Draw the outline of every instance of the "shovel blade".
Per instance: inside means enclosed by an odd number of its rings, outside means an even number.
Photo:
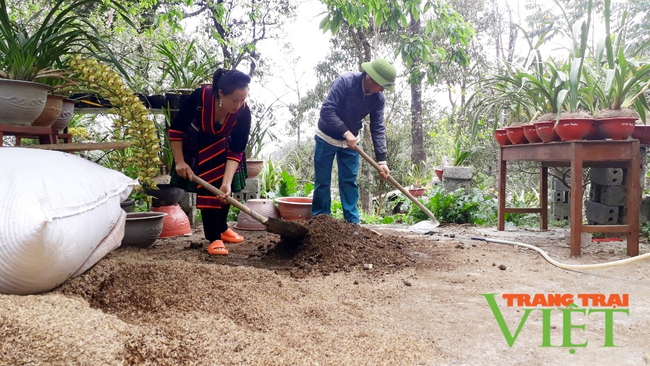
[[[409,226],[409,230],[420,234],[425,234],[433,232],[435,232],[435,229],[441,224],[436,220],[429,220],[427,221],[422,221],[415,224],[410,227]]]
[[[278,219],[269,217],[267,221],[264,224],[266,230],[272,233],[278,234],[283,237],[300,240],[307,234],[308,230],[305,226],[296,222]]]

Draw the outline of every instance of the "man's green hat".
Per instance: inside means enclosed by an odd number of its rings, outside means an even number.
[[[394,88],[396,76],[396,70],[394,66],[388,61],[384,59],[376,59],[375,61],[362,63],[362,68],[371,78],[385,89],[387,90],[394,91]]]

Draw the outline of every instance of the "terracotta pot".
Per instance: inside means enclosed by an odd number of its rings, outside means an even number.
[[[631,135],[635,127],[635,121],[639,118],[635,117],[612,117],[610,118],[600,118],[595,120],[596,127],[603,138],[609,138],[613,140],[625,140]]]
[[[559,136],[554,129],[555,121],[541,121],[532,123],[535,125],[536,131],[541,140],[544,142],[561,141]]]
[[[417,198],[423,196],[426,190],[425,188],[410,188],[412,189],[408,189],[409,193],[415,197]]]
[[[258,176],[261,172],[264,164],[264,160],[257,160],[254,159],[250,160],[246,160],[246,165],[248,176],[246,177],[250,178],[254,178]]]
[[[582,140],[588,135],[592,128],[593,124],[593,119],[585,118],[562,118],[555,127],[556,132],[562,141]]]
[[[32,126],[45,127],[51,127],[61,113],[63,104],[65,97],[58,95],[54,95],[48,94],[45,106],[41,114],[36,118],[32,124]]]
[[[161,212],[138,212],[134,213],[127,213],[127,216],[125,226],[125,233],[120,246],[132,246],[144,248],[148,248],[152,247],[162,231],[164,217],[168,214]]]
[[[266,217],[275,218],[280,218],[280,214],[278,210],[275,206],[273,200],[269,199],[248,199],[245,204],[248,207]],[[238,218],[236,225],[234,227],[238,229],[256,231],[261,231],[266,230],[266,227],[258,221],[242,211],[239,211]]]
[[[434,168],[434,171],[439,180],[442,181],[443,179],[443,170],[441,169],[436,168],[435,170]]]
[[[52,125],[52,128],[60,132],[64,130],[69,124],[72,118],[74,113],[74,109],[75,101],[67,98],[62,101],[62,106],[61,113]]]
[[[598,130],[595,120],[593,122],[592,120],[592,125],[588,133],[584,138],[586,140],[599,140],[603,139]]]
[[[275,200],[278,204],[278,208],[282,219],[288,220],[307,219],[312,218],[312,198],[304,197],[280,197]]]
[[[519,144],[523,144],[528,143],[528,141],[525,136],[523,130],[523,126],[510,126],[505,128],[507,133],[508,138],[514,145]]]
[[[495,140],[497,141],[500,146],[511,145],[512,143],[509,139],[507,135],[507,132],[505,128],[501,128],[503,129],[496,129],[494,135]]]
[[[38,116],[42,113],[46,103],[48,92],[50,87],[41,83],[4,79],[0,79],[0,123],[13,125],[30,126]]]
[[[530,144],[531,143],[537,143],[542,142],[541,138],[537,135],[536,128],[532,123],[528,123],[530,124],[523,125],[523,131],[524,135]]]
[[[167,214],[164,218],[162,230],[159,237],[169,237],[192,234],[192,229],[188,217],[178,204],[168,206],[152,207],[151,212],[163,212]]]
[[[632,133],[632,138],[637,139],[641,142],[640,143],[646,144],[650,144],[650,125],[635,125],[635,127]]]
[[[168,206],[174,205],[178,203],[182,197],[184,190],[180,188],[174,186],[170,184],[157,184],[158,189],[153,189],[149,187],[144,188],[145,193],[149,195],[154,197],[152,203],[153,207]]]

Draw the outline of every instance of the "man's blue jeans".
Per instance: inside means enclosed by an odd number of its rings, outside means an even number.
[[[357,177],[359,168],[360,156],[355,150],[333,146],[329,144],[319,137],[315,136],[316,143],[314,157],[315,179],[315,185],[312,203],[312,215],[324,214],[331,215],[331,179],[334,156],[337,158],[339,191],[345,220],[350,223],[359,223],[359,213],[357,205],[359,198],[359,191],[357,183]]]

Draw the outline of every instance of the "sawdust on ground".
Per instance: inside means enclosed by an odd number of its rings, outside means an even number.
[[[200,224],[191,236],[159,239],[152,249],[121,248],[111,253],[86,273],[45,294],[26,296],[0,295],[0,365],[288,365],[460,365],[511,364],[542,365],[564,363],[579,365],[610,364],[645,365],[649,354],[650,323],[649,268],[645,261],[594,271],[566,271],[550,265],[535,251],[516,246],[474,241],[471,237],[503,238],[536,245],[564,263],[594,263],[626,258],[624,242],[585,243],[582,257],[570,257],[565,238],[569,230],[554,228],[547,232],[522,228],[499,232],[492,228],[453,225],[441,226],[436,234],[422,236],[409,232],[405,226],[366,226],[359,228],[324,216],[304,223],[311,231],[299,247],[284,247],[279,236],[265,232],[240,231],[246,238],[244,243],[227,245],[230,255],[223,257],[208,256]],[[603,347],[606,324],[602,315],[574,315],[572,324],[585,324],[584,330],[573,329],[571,342],[585,346],[564,347],[562,311],[552,311],[551,347],[542,347],[542,312],[531,313],[512,347],[508,345],[483,294],[501,294],[508,293],[627,293],[630,300],[629,315],[614,315],[613,328],[615,348]],[[503,316],[513,333],[525,311],[502,305]],[[641,243],[641,254],[649,251],[647,243]]]

